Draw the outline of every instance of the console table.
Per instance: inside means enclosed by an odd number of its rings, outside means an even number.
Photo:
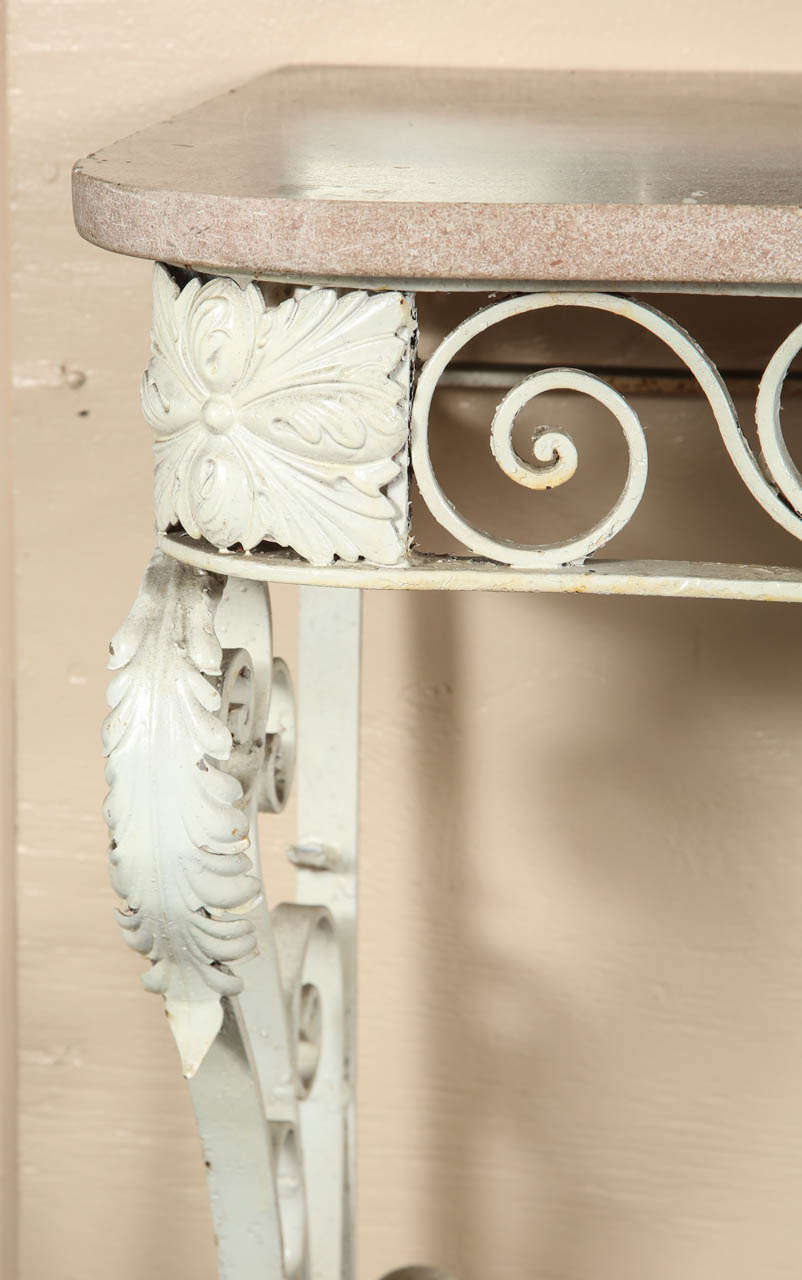
[[[142,404],[154,440],[156,547],[131,613],[112,641],[106,745],[111,869],[124,939],[151,961],[143,985],[162,995],[199,1120],[223,1277],[239,1280],[346,1280],[353,1272],[358,727],[361,590],[581,592],[793,601],[802,599],[802,571],[761,565],[620,561],[599,555],[636,512],[647,482],[647,442],[638,415],[619,389],[595,373],[574,368],[533,368],[504,390],[487,434],[492,457],[511,482],[539,491],[569,483],[579,464],[577,445],[560,427],[538,427],[523,450],[513,430],[522,411],[542,393],[568,389],[590,397],[613,415],[627,447],[626,476],[618,498],[596,523],[559,542],[520,544],[472,524],[441,485],[429,446],[429,408],[450,367],[471,371],[463,351],[472,339],[511,318],[573,307],[620,318],[662,341],[699,385],[733,466],[755,501],[793,538],[802,539],[802,479],[781,431],[781,399],[786,372],[802,347],[802,323],[783,341],[765,368],[756,402],[756,445],[749,442],[718,369],[686,331],[643,298],[653,293],[802,294],[802,81],[793,76],[608,74],[289,67],[82,159],[73,173],[75,219],[81,235],[104,249],[154,260],[152,354],[142,385]],[[297,774],[297,900],[268,909],[256,842],[256,813],[281,809]],[[453,329],[419,368],[415,295],[427,291],[471,291],[501,295]],[[272,650],[268,583],[300,585],[297,731],[291,674]],[[445,556],[417,548],[409,501],[412,477],[431,516],[462,550]]]

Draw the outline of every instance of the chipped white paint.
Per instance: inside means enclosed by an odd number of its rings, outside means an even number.
[[[638,416],[623,397],[595,375],[572,369],[546,369],[531,375],[511,389],[498,405],[490,433],[491,450],[502,471],[517,483],[540,491],[563,484],[574,475],[579,458],[572,438],[564,433],[543,427],[532,436],[533,454],[540,466],[533,466],[518,455],[511,442],[516,416],[525,405],[543,393],[556,390],[568,390],[583,393],[605,406],[619,421],[628,448],[628,471],[624,488],[609,513],[586,534],[568,543],[523,548],[509,541],[496,539],[470,526],[444,494],[435,477],[428,448],[428,410],[442,358],[449,359],[476,331],[468,331],[458,343],[455,334],[440,348],[422,375],[413,408],[412,460],[421,494],[437,520],[466,546],[481,555],[521,567],[550,567],[582,560],[609,541],[632,517],[645,490],[648,462],[646,441]]]
[[[353,1270],[353,1190],[347,1167],[347,1133],[352,1094],[348,1079],[348,1057],[344,1044],[344,993],[336,924],[326,907],[299,902],[280,904],[272,914],[290,1023],[293,1029],[295,1092],[298,1114],[297,1143],[303,1154],[303,1173],[308,1200],[307,1221],[308,1245],[314,1280],[348,1280]]]
[[[406,458],[410,367],[414,322],[409,299],[397,292],[371,296],[362,291],[339,295],[332,289],[301,290],[276,307],[267,307],[258,285],[217,276],[204,284],[195,276],[181,289],[167,269],[157,264],[154,269],[152,355],[142,386],[143,410],[155,434],[155,500],[157,527],[162,530],[178,522],[192,537],[204,537],[220,548],[240,544],[247,550],[266,538],[294,549],[312,563],[326,564],[336,557],[393,564],[402,557],[406,536]]]
[[[111,712],[104,727],[111,787],[105,811],[112,833],[113,883],[126,902],[119,918],[129,940],[153,961],[144,985],[163,994],[192,1094],[206,1159],[221,1276],[252,1280],[267,1274],[279,1280],[346,1280],[352,1273],[353,1046],[343,1040],[353,1018],[353,872],[342,943],[338,937],[336,893],[329,909],[299,888],[299,902],[268,910],[258,854],[257,808],[275,812],[285,803],[292,781],[295,736],[293,692],[286,665],[273,656],[269,605],[264,587],[195,570],[156,552],[131,614],[112,644]],[[337,674],[338,626],[327,632],[324,621],[315,636],[332,655],[327,674]],[[355,788],[356,751],[336,723],[331,726]],[[359,670],[340,682],[339,703],[352,697]],[[346,962],[352,990],[347,999],[342,978]],[[355,795],[348,792],[343,804],[355,816]],[[316,697],[305,713],[314,717],[321,701]]]
[[[765,472],[742,432],[729,392],[708,356],[680,326],[648,304],[604,293],[548,292],[512,297],[475,313],[443,340],[421,373],[409,411],[410,360],[414,350],[414,307],[404,294],[337,293],[330,289],[296,290],[294,297],[269,309],[257,284],[216,277],[203,284],[194,276],[181,290],[168,269],[156,264],[154,278],[153,356],[143,383],[144,413],[156,433],[156,523],[162,534],[177,524],[194,540],[204,539],[219,550],[240,546],[247,552],[266,540],[291,549],[315,567],[344,563],[409,567],[413,563],[407,543],[407,421],[410,417],[411,461],[423,499],[438,522],[474,554],[515,568],[548,570],[581,564],[603,547],[632,519],[644,492],[648,469],[647,441],[634,408],[602,379],[579,369],[540,369],[511,388],[499,403],[490,430],[490,451],[512,481],[539,491],[569,482],[580,460],[568,434],[545,426],[532,434],[532,461],[517,454],[511,438],[519,411],[546,391],[565,390],[586,394],[612,412],[624,435],[628,459],[627,480],[609,512],[587,531],[564,542],[523,546],[474,527],[462,516],[440,486],[429,453],[428,424],[433,395],[450,362],[477,334],[516,315],[558,307],[582,307],[623,317],[652,333],[684,362],[707,399],[730,457],[751,493],[772,518],[796,537],[802,537],[802,484],[779,429],[779,401],[784,374],[802,342],[799,329],[782,345],[767,369],[756,408]]]
[[[563,433],[551,430],[536,433],[533,442],[535,459],[542,465],[534,467],[515,453],[510,439],[516,413],[543,390],[578,390],[591,395],[613,412],[622,427],[628,447],[629,465],[625,488],[610,513],[582,537],[560,544],[521,546],[495,538],[465,521],[440,487],[431,464],[428,441],[428,420],[432,398],[440,377],[454,356],[473,338],[495,324],[520,314],[558,307],[580,307],[615,314],[636,323],[664,342],[692,372],[709,404],[730,457],[748,489],[773,519],[794,536],[802,538],[802,488],[779,433],[779,394],[790,361],[802,345],[802,326],[784,343],[768,368],[758,407],[761,438],[770,478],[764,475],[742,431],[732,400],[718,371],[699,345],[675,322],[648,304],[609,294],[568,292],[518,296],[489,306],[466,320],[442,341],[420,375],[412,411],[412,462],[422,495],[435,518],[470,550],[512,566],[552,568],[579,563],[604,546],[633,516],[645,484],[647,465],[645,440],[634,413],[610,387],[578,369],[544,370],[513,388],[500,403],[491,431],[491,450],[504,471],[518,483],[541,489],[563,482],[575,473],[577,458],[573,442]],[[777,495],[776,487],[783,489],[787,502]]]
[[[802,570],[783,567],[694,562],[593,560],[586,564],[555,569],[525,569],[503,566],[483,559],[411,554],[403,565],[387,567],[335,565],[315,568],[296,558],[269,551],[246,554],[222,554],[184,537],[171,535],[158,538],[160,548],[185,563],[246,579],[323,586],[388,590],[542,592],[733,599],[779,602],[802,601]]]
[[[340,1031],[344,1056],[345,1124],[338,1150],[330,1142],[325,1160],[339,1168],[348,1191],[344,1207],[347,1223],[348,1254],[342,1259],[345,1277],[354,1270],[353,1244],[355,1229],[356,1154],[356,1031],[357,1009],[358,811],[360,705],[361,593],[357,590],[333,590],[307,585],[300,590],[298,663],[299,693],[298,841],[290,855],[298,868],[297,893],[298,902],[325,904],[336,926],[343,986],[342,1026]],[[329,1233],[336,1231],[336,1221],[331,1220]]]
[[[109,666],[115,673],[109,688],[110,711],[103,730],[109,788],[104,811],[112,836],[110,855],[113,885],[125,903],[117,916],[127,943],[150,958],[153,967],[143,978],[144,986],[163,995],[185,1074],[192,1077],[223,1023],[221,999],[242,989],[230,965],[247,957],[254,949],[253,925],[236,912],[255,900],[260,885],[250,874],[248,821],[240,782],[218,768],[231,754],[233,736],[217,715],[222,701],[213,681],[221,674],[223,653],[213,628],[214,607],[222,591],[222,580],[181,565],[157,552],[150,564],[131,614],[112,640]]]
[[[764,461],[769,474],[795,512],[802,512],[802,478],[790,455],[782,433],[780,419],[782,390],[785,378],[792,362],[802,348],[802,323],[794,329],[777,350],[767,366],[759,388],[756,409],[758,436]]]
[[[234,677],[227,683],[232,696],[219,707],[232,730],[233,748],[225,767],[240,778],[247,801],[251,860],[262,891],[248,916],[256,941],[255,952],[244,970],[245,985],[236,996],[226,1000],[224,1026],[190,1085],[204,1148],[221,1277],[274,1275],[282,1280],[305,1280],[309,1273],[308,1218],[303,1160],[298,1144],[300,1120],[295,1086],[297,1031],[280,966],[279,950],[261,874],[256,821],[257,808],[265,801],[264,774],[276,757],[289,758],[280,743],[271,742],[265,728],[277,718],[272,714],[274,661],[270,610],[266,591],[253,582],[229,582],[215,614],[215,630]],[[292,739],[291,710],[282,716]]]

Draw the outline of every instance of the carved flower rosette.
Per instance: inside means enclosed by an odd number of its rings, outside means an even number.
[[[277,306],[268,308],[258,285],[218,276],[204,283],[195,276],[181,289],[167,269],[155,266],[152,356],[141,387],[144,414],[155,433],[155,502],[158,529],[179,525],[192,538],[204,538],[220,549],[239,545],[247,551],[265,540],[291,548],[313,564],[329,564],[336,558],[392,564],[403,558],[406,536],[406,457],[409,405],[409,367],[413,325],[410,300],[401,293],[337,292],[331,289],[303,289]]]

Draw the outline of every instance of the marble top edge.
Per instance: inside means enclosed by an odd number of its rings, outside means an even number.
[[[73,176],[76,224],[84,237],[112,251],[252,274],[465,279],[733,279],[784,283],[802,281],[802,75],[739,72],[685,73],[537,71],[383,67],[291,66],[281,68],[79,160]],[[535,234],[546,238],[539,252],[529,243]]]

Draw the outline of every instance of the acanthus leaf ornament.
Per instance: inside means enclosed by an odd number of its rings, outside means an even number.
[[[413,318],[410,300],[402,293],[337,292],[331,289],[305,289],[275,307],[267,307],[258,285],[218,276],[203,283],[195,276],[181,289],[165,267],[155,265],[151,360],[142,383],[143,410],[155,434],[155,500],[157,527],[162,531],[177,523],[193,538],[204,538],[220,549],[240,544],[247,551],[266,539],[288,547],[314,564],[330,564],[336,557],[391,565],[403,557],[406,538],[405,454],[408,434],[409,372]]]
[[[115,673],[107,692],[111,709],[102,727],[109,787],[104,812],[112,836],[110,854],[112,885],[125,903],[117,915],[127,943],[150,958],[153,967],[141,978],[146,988],[162,994],[187,1077],[193,1075],[222,1025],[221,998],[239,993],[243,984],[230,966],[249,957],[256,949],[252,922],[238,912],[258,898],[261,884],[250,872],[249,823],[240,782],[217,766],[231,755],[232,734],[219,717],[220,695],[212,680],[220,674],[222,650],[214,630],[214,612],[224,580],[183,566],[158,552],[151,561],[131,613],[112,641],[109,666]]]

